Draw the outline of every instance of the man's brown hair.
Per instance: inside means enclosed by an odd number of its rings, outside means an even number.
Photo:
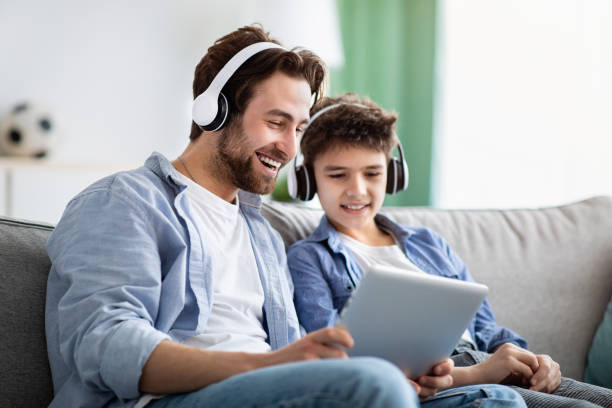
[[[242,116],[253,94],[254,87],[278,71],[295,78],[304,78],[309,85],[315,102],[321,98],[326,74],[326,68],[324,62],[313,52],[303,49],[294,49],[290,51],[278,48],[272,48],[260,52],[249,58],[231,77],[222,90],[229,102],[230,122]],[[193,84],[193,93],[195,98],[206,90],[216,75],[231,58],[242,49],[252,44],[260,42],[273,42],[279,44],[260,26],[255,25],[243,27],[219,39],[212,45],[196,67]],[[202,131],[194,121],[192,123],[190,139],[194,140],[198,138]]]
[[[311,108],[311,119],[319,110],[332,105],[341,104],[323,113],[309,124],[302,137],[300,148],[304,164],[311,168],[317,156],[322,154],[333,148],[342,146],[364,148],[382,152],[389,158],[393,149],[398,142],[395,132],[396,113],[388,113],[368,98],[349,93],[342,96],[334,98],[325,97]]]

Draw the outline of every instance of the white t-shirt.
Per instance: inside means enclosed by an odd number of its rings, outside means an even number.
[[[206,237],[216,237],[205,242],[213,255],[212,264],[212,280],[213,286],[212,309],[204,332],[187,340],[184,344],[202,348],[227,351],[262,352],[270,351],[270,345],[266,343],[267,335],[263,327],[263,312],[264,294],[246,222],[239,212],[238,197],[235,204],[226,201],[179,173],[179,177],[188,187],[186,193],[194,220],[199,230],[206,231]]]
[[[239,212],[238,197],[235,204],[227,202],[185,176],[179,173],[180,180],[188,186],[185,192],[197,229],[206,232],[206,237],[216,237],[206,241],[206,245],[213,255],[212,264],[212,309],[204,332],[186,340],[184,344],[204,349],[261,353],[270,351],[272,347],[266,342],[267,334],[263,327],[263,312],[264,294],[246,222]],[[145,394],[138,401],[134,408],[145,407],[150,401],[164,397],[165,395]]]
[[[426,273],[412,263],[397,244],[385,246],[371,246],[363,243],[343,233],[339,233],[340,239],[349,249],[358,263],[364,271],[372,269],[378,266],[383,266],[397,269],[409,273]],[[460,338],[473,344],[475,344],[468,330],[466,330]]]

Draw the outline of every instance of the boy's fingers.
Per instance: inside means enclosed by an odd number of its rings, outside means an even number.
[[[560,383],[561,374],[560,372],[559,365],[547,355],[537,355],[540,366],[538,370],[531,379],[529,383],[531,385],[530,389],[537,391],[550,392],[557,388]]]

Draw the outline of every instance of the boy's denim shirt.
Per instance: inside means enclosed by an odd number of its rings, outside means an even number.
[[[318,227],[309,237],[293,244],[288,251],[288,261],[295,288],[294,300],[300,322],[308,332],[336,324],[338,316],[363,274],[362,269],[346,246],[341,240],[337,231],[324,214]],[[442,237],[431,229],[423,227],[408,227],[395,223],[381,213],[375,216],[375,222],[383,229],[392,233],[408,259],[423,271],[429,274],[467,281],[475,281],[462,261]],[[498,345],[508,342],[527,348],[527,342],[511,330],[499,326],[496,322],[490,304],[485,299],[468,328],[479,350],[491,351]],[[418,313],[418,311],[406,311],[406,313]],[[445,301],[442,299],[432,299],[432,301]]]
[[[155,347],[165,338],[180,342],[204,331],[211,310],[212,284],[210,270],[213,256],[224,256],[210,253],[207,242],[216,239],[194,225],[185,189],[171,163],[159,153],[152,153],[143,167],[107,177],[95,183],[72,199],[46,245],[52,264],[48,280],[46,307],[46,336],[55,394],[51,407],[111,406],[132,406],[140,395],[138,385],[142,369]],[[281,238],[260,214],[261,197],[241,191],[239,195],[240,211],[247,224],[264,292],[264,324],[272,350],[287,345],[300,337],[300,329],[292,299],[293,289]]]

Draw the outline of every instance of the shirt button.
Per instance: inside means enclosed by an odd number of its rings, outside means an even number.
[[[352,289],[352,286],[350,285],[349,285],[345,288],[349,291],[353,290]]]

